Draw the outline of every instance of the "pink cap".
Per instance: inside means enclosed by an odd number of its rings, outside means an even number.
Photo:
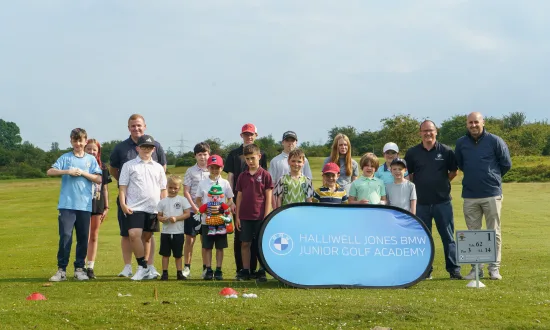
[[[340,169],[338,165],[332,162],[328,162],[330,163],[325,164],[322,170],[322,173],[332,173],[336,174],[340,173]]]
[[[255,126],[256,125],[250,124],[252,123],[248,123],[244,125],[243,126],[241,132],[242,133],[249,132],[247,133],[257,134],[257,130]]]
[[[216,165],[222,167],[224,166],[222,157],[218,155],[212,155],[208,158],[207,162],[207,166],[214,165]]]

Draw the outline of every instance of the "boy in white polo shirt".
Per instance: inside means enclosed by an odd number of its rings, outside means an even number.
[[[152,160],[152,154],[155,148],[153,136],[143,135],[138,140],[138,157],[125,163],[122,168],[119,179],[119,198],[121,209],[126,216],[127,226],[129,233],[130,243],[137,262],[139,266],[137,271],[132,280],[154,279],[157,276],[150,274],[145,257],[145,250],[144,243],[149,240],[155,228],[158,228],[157,214],[157,206],[160,200],[166,197],[167,193],[166,189],[167,181],[163,166]]]
[[[203,264],[206,265],[206,271],[204,276],[204,280],[212,280],[213,278],[217,280],[223,280],[222,266],[224,254],[223,249],[228,248],[227,234],[208,235],[208,227],[206,224],[206,215],[202,215],[202,246],[205,250]],[[220,201],[227,204],[233,211],[235,208],[233,201],[234,195],[229,182],[221,177],[221,173],[224,165],[223,160],[219,155],[213,155],[208,158],[207,164],[210,175],[209,177],[200,182],[197,193],[196,205],[200,206],[208,201],[208,195],[214,185],[218,186],[225,197]],[[216,266],[215,273],[212,269],[212,250],[215,246],[216,252]]]
[[[196,225],[194,217],[194,214],[198,213],[198,207],[195,203],[197,196],[198,186],[201,181],[209,177],[209,174],[207,166],[207,160],[210,155],[210,146],[205,142],[200,142],[194,146],[194,153],[196,161],[195,165],[187,169],[184,178],[184,195],[191,207],[191,214],[189,218],[185,220],[184,225],[185,238],[184,247],[184,265],[183,274],[186,278],[190,278],[190,272],[193,248],[196,236],[200,233],[200,226],[198,231],[195,229]],[[202,248],[202,253],[203,261],[205,258],[205,250]],[[203,263],[203,278],[206,267]]]
[[[295,132],[291,131],[288,131],[283,134],[282,141],[283,150],[282,153],[273,158],[270,163],[269,168],[269,172],[272,178],[273,182],[277,182],[284,174],[290,173],[290,168],[288,159],[289,157],[289,153],[297,147],[297,136]],[[311,179],[312,179],[312,173],[307,159],[304,155],[304,163],[302,171],[303,175]]]

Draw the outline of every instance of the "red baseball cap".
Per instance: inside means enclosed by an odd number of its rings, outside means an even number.
[[[218,155],[212,155],[208,158],[207,162],[207,166],[214,165],[216,165],[222,167],[224,166],[222,157]]]
[[[256,125],[250,124],[252,123],[247,123],[242,127],[241,134],[246,132],[254,134],[257,134],[257,130],[255,126]]]
[[[330,163],[325,164],[322,170],[322,173],[332,173],[336,174],[340,173],[340,169],[338,165],[332,162],[328,162]]]

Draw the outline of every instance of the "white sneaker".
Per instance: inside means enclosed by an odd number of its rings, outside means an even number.
[[[470,280],[475,280],[476,278],[475,268],[472,268],[470,272],[465,276],[464,275],[463,279]],[[479,272],[479,278],[483,278],[484,276],[484,274],[483,269],[480,269]]]
[[[502,278],[502,277],[499,272],[499,269],[495,269],[493,270],[489,270],[489,276],[491,280],[501,280]]]
[[[125,266],[123,270],[118,274],[118,277],[131,277],[133,275],[132,271],[132,267],[130,266]]]
[[[207,270],[207,269],[205,268],[202,273],[201,277],[203,280],[206,274]]]
[[[66,281],[67,280],[66,276],[66,272],[59,268],[55,274],[51,277],[50,277],[49,281],[54,282]]]
[[[148,265],[149,273],[149,277],[151,277],[151,279],[154,279],[161,276],[161,275],[156,269],[154,265]]]
[[[184,267],[182,274],[185,277],[189,279],[190,277],[190,268],[188,267]]]
[[[86,272],[83,268],[76,268],[74,274],[74,278],[80,281],[90,280],[89,279]]]
[[[131,280],[138,281],[139,281],[147,278],[149,274],[149,268],[143,268],[142,266],[138,266],[138,268],[135,275],[132,278],[131,276]]]

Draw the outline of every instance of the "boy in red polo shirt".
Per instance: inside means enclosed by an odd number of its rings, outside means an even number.
[[[243,269],[237,274],[237,280],[241,281],[250,279],[250,260],[251,246],[253,239],[258,239],[260,229],[265,217],[271,210],[273,185],[271,176],[268,171],[260,167],[261,152],[258,146],[251,144],[244,147],[243,154],[248,167],[238,178],[236,188],[237,193],[236,208],[236,228],[240,231],[242,262],[243,260]],[[256,276],[259,282],[263,282],[267,281],[264,267],[262,265]]]

